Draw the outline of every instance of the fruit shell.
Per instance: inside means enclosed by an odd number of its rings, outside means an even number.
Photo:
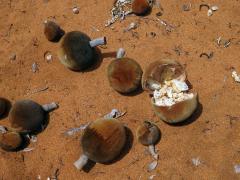
[[[159,106],[155,105],[154,100],[152,97],[151,101],[154,111],[159,118],[164,121],[171,124],[176,123],[182,122],[183,121],[190,117],[197,108],[198,104],[198,96],[195,92],[193,98],[180,102],[177,103],[171,106]]]
[[[155,91],[149,86],[153,83],[160,84],[161,86],[165,80],[170,81],[168,80],[178,79],[176,80],[186,81],[187,79],[187,74],[184,67],[178,62],[174,60],[170,59],[164,59],[162,60],[153,62],[148,66],[143,74],[142,79],[142,88],[147,91],[150,92]],[[173,68],[174,70],[176,72],[173,72]]]

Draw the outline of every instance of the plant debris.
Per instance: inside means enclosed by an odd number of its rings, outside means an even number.
[[[29,152],[35,149],[33,148],[26,148],[22,150],[24,151],[22,152]]]
[[[191,7],[191,3],[187,4],[183,4],[182,6],[182,10],[185,11],[190,11]]]
[[[240,83],[240,75],[238,75],[236,71],[232,71],[232,76],[236,82]]]
[[[223,45],[224,49],[225,48],[229,47],[231,43],[231,39],[227,40],[223,40],[221,36],[217,38],[217,45],[219,46]]]
[[[152,180],[153,180],[156,175],[152,175],[147,179]]]
[[[39,70],[38,65],[35,61],[32,65],[32,72],[35,73]]]
[[[130,7],[131,7],[132,1],[133,0],[116,0],[116,1],[111,10],[111,19],[107,21],[108,22],[104,25],[107,27],[111,25],[119,19],[122,20],[126,18],[124,17],[128,15],[133,12],[132,11]]]
[[[138,24],[134,22],[130,23],[130,24],[125,30],[124,28],[124,32],[126,32],[137,28],[138,26]]]
[[[148,165],[148,172],[150,172],[154,170],[157,166],[158,165],[158,161],[156,160],[152,162]]]
[[[236,174],[239,174],[240,172],[240,164],[236,164],[235,166],[234,164],[234,169]]]
[[[5,127],[4,126],[0,126],[0,133],[6,133],[7,131]]]
[[[126,111],[122,112],[121,112],[117,109],[112,109],[110,113],[106,114],[104,117],[105,119],[118,118],[126,114]]]
[[[205,53],[201,53],[200,56],[201,59],[204,55],[205,56],[209,59],[211,59],[213,57],[214,53],[212,52],[208,53],[210,54]]]
[[[196,166],[199,166],[201,163],[200,159],[199,158],[199,157],[195,158],[192,158],[192,164]]]
[[[9,58],[11,61],[17,60],[16,59],[16,54],[14,53],[12,53]]]
[[[82,125],[79,127],[75,128],[71,128],[65,132],[64,133],[65,136],[71,136],[75,134],[76,132],[81,131],[87,128],[87,126],[91,123],[87,123],[87,124]]]

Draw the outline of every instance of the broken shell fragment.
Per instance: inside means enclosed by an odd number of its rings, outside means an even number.
[[[7,103],[6,99],[2,98],[0,98],[0,118],[4,115],[7,109]]]
[[[197,93],[193,93],[193,94],[190,98],[186,98],[186,99],[172,104],[168,105],[167,104],[159,106],[159,104],[157,104],[153,96],[151,103],[152,101],[153,108],[157,116],[158,116],[164,121],[168,123],[176,123],[181,122],[185,120],[190,117],[197,108],[198,104],[198,100]]]
[[[46,117],[46,113],[51,111],[57,108],[58,107],[56,103],[52,103],[48,105],[44,105],[42,106],[35,102],[31,100],[20,100],[15,103],[10,111],[9,116],[9,120],[11,124],[12,128],[18,132],[25,133],[36,132],[34,131],[40,130],[45,123],[44,122]]]
[[[8,151],[12,151],[16,150],[22,145],[23,141],[23,139],[19,133],[11,131],[7,131],[5,132],[1,132],[0,135],[0,146],[3,150]]]
[[[149,0],[133,0],[132,5],[132,12],[137,15],[145,15],[151,11],[151,6],[149,2],[147,1]]]
[[[94,47],[95,47],[99,45],[105,45],[106,43],[106,38],[104,37],[96,39],[91,41],[91,40],[87,35],[82,32],[78,31],[73,31],[65,34],[60,43],[60,48],[58,52],[58,57],[62,64],[69,68],[69,69],[77,71],[82,71],[93,66],[94,65],[96,60],[95,57],[96,53]]]
[[[155,145],[159,140],[161,136],[161,133],[158,127],[153,123],[149,121],[145,121],[137,128],[136,135],[138,140],[141,144],[146,146],[151,145]]]
[[[47,39],[52,42],[58,42],[64,34],[64,32],[60,27],[60,26],[56,24],[56,23],[52,21],[47,20],[45,21],[44,22],[44,33]]]
[[[143,73],[142,82],[142,86],[144,90],[152,92],[157,88],[158,88],[166,81],[172,80],[174,79],[182,81],[185,81],[187,77],[187,75],[185,71],[185,68],[178,62],[174,60],[166,59],[165,60],[157,61],[156,61],[152,63],[147,67],[145,72]]]
[[[125,128],[122,123],[115,119],[98,119],[90,124],[84,131],[83,135],[81,139],[81,144],[83,152],[83,154],[74,164],[75,167],[80,170],[87,163],[88,159],[89,159],[95,162],[102,163],[106,163],[111,161],[115,159],[119,155],[125,144],[126,140],[126,133]]]
[[[116,59],[110,63],[107,70],[107,74],[110,85],[112,88],[121,93],[130,93],[137,90],[140,87],[141,83],[142,73],[142,69],[140,65],[134,60],[129,58],[126,58],[120,57],[125,54],[122,52],[123,48],[120,48],[117,54],[117,59]]]

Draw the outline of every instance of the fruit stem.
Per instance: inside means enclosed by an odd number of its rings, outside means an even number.
[[[153,157],[154,159],[158,160],[158,155],[155,151],[155,147],[152,143],[152,145],[150,145],[149,144],[148,149],[150,153]]]
[[[90,41],[89,43],[92,48],[100,45],[104,45],[108,42],[106,42],[106,37],[101,37]]]
[[[43,110],[47,112],[53,111],[54,110],[58,108],[59,107],[57,103],[53,102],[48,104],[42,105]]]
[[[116,58],[119,59],[119,58],[123,58],[123,57],[125,54],[125,50],[123,48],[119,48],[117,52]]]
[[[83,156],[82,154],[78,160],[74,162],[74,166],[79,170],[80,170],[87,164],[88,158],[87,156],[83,154]]]

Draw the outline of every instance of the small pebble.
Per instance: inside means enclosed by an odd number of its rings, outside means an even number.
[[[79,8],[76,6],[75,5],[72,9],[73,13],[75,14],[79,14]]]
[[[201,162],[198,156],[197,158],[193,158],[192,161],[193,165],[198,166],[202,163]]]
[[[185,11],[190,11],[190,5],[184,4],[183,3],[182,10]]]
[[[35,61],[32,65],[32,72],[35,73],[39,70],[38,67],[37,63]]]
[[[45,59],[48,63],[52,61],[53,60],[53,56],[52,56],[51,52],[47,51],[44,53],[44,57]]]
[[[236,164],[234,167],[235,173],[238,174],[240,173],[240,164]]]
[[[16,60],[16,54],[14,53],[10,55],[9,59],[12,61]]]

